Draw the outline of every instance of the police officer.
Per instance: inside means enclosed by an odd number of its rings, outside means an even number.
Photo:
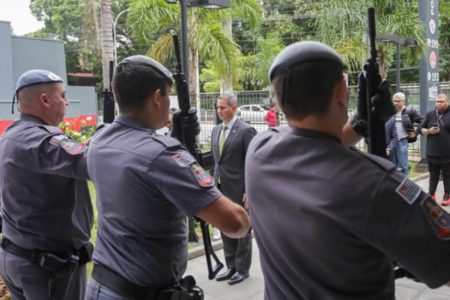
[[[93,278],[88,284],[87,299],[164,299],[175,299],[176,288],[186,270],[187,258],[187,235],[186,216],[197,216],[233,237],[240,237],[246,234],[250,227],[249,217],[243,208],[222,195],[214,185],[214,179],[206,173],[186,149],[174,138],[156,134],[156,130],[166,126],[170,102],[169,96],[172,85],[172,74],[162,65],[149,57],[137,55],[126,58],[117,65],[112,83],[114,93],[120,112],[112,124],[99,131],[90,143],[88,155],[89,173],[97,189],[98,227],[96,247],[93,258],[94,263]],[[195,124],[183,124],[184,130],[196,130]],[[183,118],[182,122],[190,122],[191,118]],[[161,298],[161,292],[167,296]]]
[[[83,299],[86,285],[86,271],[85,264],[88,260],[92,247],[89,243],[90,231],[92,224],[92,208],[90,200],[84,193],[85,181],[88,177],[85,153],[86,146],[69,139],[57,126],[63,119],[68,103],[62,79],[50,71],[35,69],[24,73],[18,80],[15,93],[20,107],[20,118],[11,125],[0,139],[0,168],[1,212],[3,220],[3,236],[0,253],[0,273],[10,292],[13,299]]]
[[[246,182],[253,228],[260,251],[261,264],[265,282],[265,299],[395,299],[392,260],[396,261],[429,286],[435,288],[450,281],[450,217],[413,182],[396,170],[394,165],[385,159],[361,152],[342,143],[344,136],[351,133],[343,133],[342,127],[347,128],[348,91],[343,74],[344,62],[335,50],[319,42],[305,41],[289,45],[274,60],[269,75],[276,98],[288,121],[289,126],[270,130],[256,136],[251,142],[246,163]],[[379,90],[376,98],[387,111],[392,111],[385,104],[391,102],[389,93]],[[366,105],[359,105],[357,116],[368,115],[363,110]],[[376,117],[390,117],[382,109]],[[364,77],[360,76],[360,84],[364,84]]]

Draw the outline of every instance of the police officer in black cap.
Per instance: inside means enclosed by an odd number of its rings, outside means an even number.
[[[265,282],[265,299],[395,299],[392,260],[397,262],[433,289],[450,281],[450,217],[413,182],[396,170],[395,166],[385,159],[361,152],[344,144],[356,138],[348,121],[348,89],[343,73],[345,65],[338,53],[327,45],[309,40],[290,45],[278,55],[272,65],[269,76],[276,98],[288,121],[288,127],[271,129],[256,136],[250,144],[246,163],[246,183],[253,229],[260,252],[260,259]],[[384,120],[391,114],[390,94],[380,88],[376,95],[376,116]],[[365,105],[358,105],[354,125],[364,123]],[[364,83],[364,76],[360,76],[360,88]],[[357,104],[364,104],[364,99],[360,96]]]
[[[50,71],[35,69],[24,73],[19,79],[15,93],[20,109],[20,118],[11,125],[0,139],[0,167],[1,213],[3,220],[3,235],[0,253],[0,273],[14,299],[83,299],[86,285],[86,266],[92,247],[89,243],[90,232],[92,224],[92,206],[89,198],[79,193],[85,185],[84,179],[88,179],[85,152],[86,146],[69,139],[57,126],[63,119],[68,103],[62,79]]]
[[[99,131],[90,143],[88,155],[88,170],[97,190],[98,226],[96,247],[93,258],[94,263],[93,278],[88,285],[86,300],[103,299],[202,299],[203,295],[198,290],[194,291],[181,280],[187,266],[187,233],[186,216],[197,216],[233,237],[245,236],[250,227],[250,220],[244,209],[221,194],[215,186],[214,180],[197,162],[178,140],[168,136],[158,135],[155,131],[165,126],[168,120],[170,101],[169,96],[172,86],[172,74],[158,62],[146,56],[138,55],[126,58],[117,65],[112,83],[114,93],[120,112],[112,124]],[[198,128],[195,118],[182,118],[183,128],[193,135]],[[187,287],[180,290],[179,285]]]

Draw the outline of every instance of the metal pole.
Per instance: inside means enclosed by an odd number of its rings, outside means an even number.
[[[396,92],[399,92],[400,90],[400,41],[395,41],[396,45]]]
[[[114,55],[114,66],[118,65],[117,64],[117,44],[116,29],[118,20],[120,16],[126,12],[130,11],[132,9],[126,9],[120,12],[119,12],[115,19],[113,23],[113,37]]]
[[[186,83],[189,90],[189,66],[188,62],[189,58],[188,53],[188,38],[187,17],[187,0],[178,0],[180,1],[181,13],[181,27],[182,49],[183,74],[184,73],[186,79]]]

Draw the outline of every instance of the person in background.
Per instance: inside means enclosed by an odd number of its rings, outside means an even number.
[[[427,138],[426,156],[430,175],[429,178],[429,191],[430,197],[434,200],[436,200],[435,192],[439,181],[440,175],[442,174],[444,189],[444,194],[441,205],[446,206],[450,205],[450,113],[448,96],[444,94],[439,94],[435,101],[435,108],[427,113],[419,128],[420,132]]]
[[[137,300],[152,299],[190,299],[192,293],[200,297],[201,293],[194,281],[183,278],[187,263],[188,230],[185,216],[196,216],[217,227],[230,236],[236,238],[246,235],[250,227],[249,216],[243,208],[221,194],[215,186],[213,179],[178,140],[172,137],[154,134],[167,124],[170,101],[169,96],[173,82],[172,73],[157,61],[141,54],[125,58],[116,67],[112,82],[113,91],[120,112],[112,124],[99,131],[90,143],[88,154],[88,170],[97,192],[98,223],[97,239],[93,259],[94,264],[92,277],[88,285],[86,300],[123,299]],[[189,114],[181,121],[187,135],[197,132],[199,124],[193,115]],[[180,292],[179,285],[186,287]],[[185,282],[192,283],[186,286]]]
[[[450,282],[450,216],[413,182],[396,169],[391,162],[381,157],[361,152],[345,143],[355,138],[348,128],[366,122],[367,111],[364,72],[359,77],[357,107],[354,119],[348,125],[348,103],[349,93],[343,73],[345,65],[339,54],[332,48],[322,43],[311,41],[293,43],[280,52],[272,64],[269,77],[278,105],[286,115],[288,126],[272,128],[257,135],[251,142],[247,152],[245,180],[253,231],[258,246],[265,287],[265,300],[292,299],[314,300],[319,299],[395,299],[393,259],[430,287],[435,288]],[[371,102],[375,104],[372,116],[385,122],[393,113],[388,85],[382,82],[376,89]]]
[[[57,126],[63,120],[68,102],[63,81],[59,76],[47,70],[33,69],[19,76],[15,92],[20,110],[20,119],[11,124],[0,139],[0,192],[3,229],[0,256],[0,273],[13,299],[44,300],[54,300],[67,299],[80,300],[84,299],[87,278],[86,265],[92,255],[92,245],[89,241],[93,220],[93,211],[85,180],[89,179],[87,169],[85,152],[88,147],[69,138]]]
[[[277,126],[277,113],[276,106],[275,104],[271,104],[270,108],[267,112],[265,116],[265,120],[267,123],[269,127],[273,127]]]
[[[166,124],[167,130],[164,134],[164,135],[169,136],[171,136],[173,127],[173,113],[174,112],[170,111],[168,116],[168,120]]]
[[[236,114],[238,106],[238,100],[236,95],[231,93],[219,95],[217,102],[217,112],[219,117],[223,122],[215,126],[212,131],[211,140],[211,149],[214,160],[214,174],[219,190],[237,204],[244,207],[246,206],[246,200],[244,174],[245,157],[249,143],[256,134],[256,130],[251,126],[237,118]],[[228,280],[228,284],[232,285],[237,284],[245,280],[249,275],[249,270],[251,265],[252,245],[252,237],[250,231],[244,236],[237,239],[222,231],[222,237],[224,248],[224,254],[227,267],[227,270],[216,277],[216,281],[223,281]]]
[[[418,132],[417,129],[418,125],[422,122],[423,118],[417,110],[410,106],[405,105],[406,98],[404,93],[399,92],[394,94],[392,100],[397,112],[386,123],[386,130],[387,142],[386,155],[396,166],[398,170],[402,172],[408,177],[409,171],[408,146],[410,142],[416,141]]]

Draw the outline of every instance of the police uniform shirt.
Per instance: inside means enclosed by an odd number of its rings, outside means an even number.
[[[92,224],[92,215],[84,215],[85,209],[75,209],[80,206],[90,206],[92,203],[77,203],[76,186],[76,179],[88,179],[85,152],[85,146],[70,139],[57,127],[46,125],[40,120],[32,116],[22,114],[19,120],[13,123],[0,138],[0,186],[2,202],[3,236],[22,248],[44,250],[57,252],[66,250],[72,247],[79,248],[89,240],[89,232],[84,224]]]
[[[431,287],[437,287],[450,281],[450,235],[449,218],[437,204],[427,198],[417,185],[395,170],[395,166],[386,160],[344,146],[336,138],[317,132],[286,127],[270,130],[257,136],[250,145],[246,162],[246,183],[253,229],[260,251],[260,259],[265,281],[265,299],[346,299],[394,299],[393,259]]]
[[[213,178],[203,170],[185,148],[174,138],[157,135],[143,124],[125,116],[119,115],[112,124],[99,131],[90,143],[88,154],[88,163],[89,173],[97,189],[97,199],[99,227],[93,261],[109,268],[134,283],[142,286],[159,287],[170,284],[181,278],[186,269],[187,257],[187,234],[186,215],[192,216],[221,195],[215,186]]]

